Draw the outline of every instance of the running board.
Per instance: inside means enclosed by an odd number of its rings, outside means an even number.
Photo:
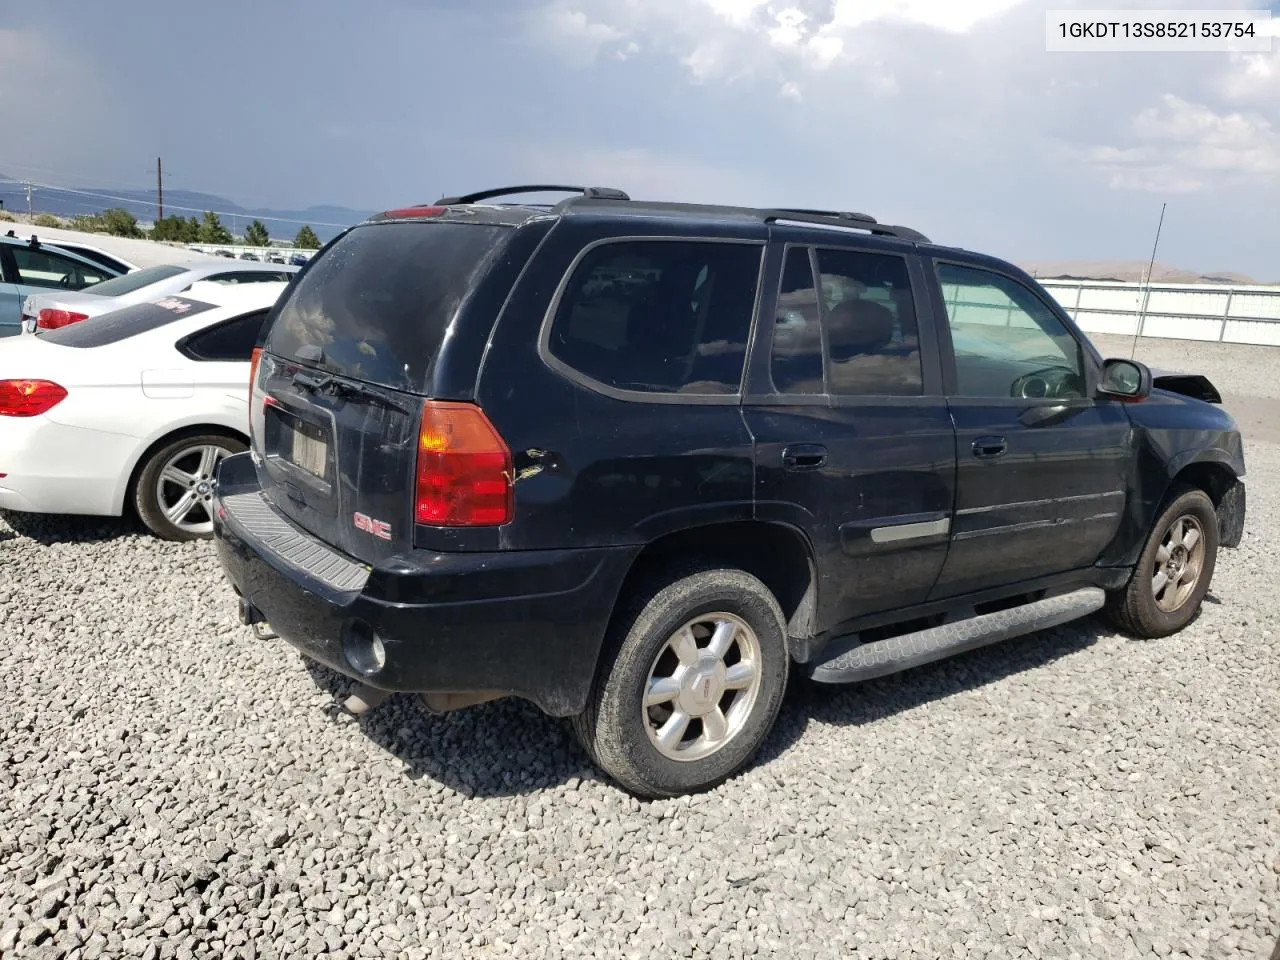
[[[866,680],[887,675],[1004,640],[1061,624],[1086,616],[1103,608],[1106,593],[1097,587],[1089,587],[1004,610],[976,616],[927,629],[856,646],[814,666],[811,671],[812,679],[825,683],[841,684]]]

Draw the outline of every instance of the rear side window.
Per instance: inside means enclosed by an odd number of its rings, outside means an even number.
[[[267,349],[273,354],[346,376],[399,389],[418,390],[467,294],[476,286],[510,233],[509,227],[466,223],[415,221],[356,226],[311,264],[306,272],[284,296],[267,338]]]
[[[180,348],[183,353],[192,359],[200,361],[212,361],[249,362],[269,310],[261,310],[226,321],[187,338]]]
[[[214,308],[211,304],[175,296],[127,307],[40,334],[42,341],[70,347],[95,347],[117,342],[157,329],[180,318],[193,316]]]
[[[771,358],[771,376],[777,392],[791,394],[824,394],[823,348],[818,293],[811,264],[809,248],[793,247],[788,251],[775,316]]]
[[[761,245],[750,243],[675,240],[671,241],[622,241],[604,244],[589,251],[577,265],[563,293],[550,330],[549,349],[553,357],[599,384],[627,391],[697,395],[732,395],[739,391],[760,270]]]
[[[906,261],[901,257],[860,251],[822,248],[814,251],[818,272],[815,280],[808,249],[797,247],[789,250],[779,295],[771,359],[771,375],[777,392],[789,394],[819,394],[824,392],[823,362],[826,358],[826,392],[834,396],[911,396],[923,393],[917,321]]]
[[[899,256],[850,250],[820,249],[816,254],[825,313],[828,356],[828,390],[834,396],[919,396],[922,392],[922,374],[917,323],[906,260]]]

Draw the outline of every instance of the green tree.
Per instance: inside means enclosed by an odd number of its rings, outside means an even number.
[[[61,221],[57,218],[49,214],[41,213],[34,216],[32,220],[32,225],[37,227],[54,228],[62,227]]]
[[[160,241],[183,242],[192,242],[198,232],[198,222],[194,227],[185,219],[177,215],[171,215],[155,221],[150,237],[154,240]]]
[[[298,232],[294,242],[294,247],[301,249],[319,249],[321,244],[317,235],[310,225],[304,225]]]
[[[200,222],[193,214],[186,222],[187,226],[183,238],[184,242],[193,243],[199,242],[200,230]]]
[[[251,246],[264,247],[269,245],[269,234],[267,229],[261,221],[254,219],[245,232],[245,243]]]
[[[219,216],[214,211],[206,211],[198,228],[198,242],[212,244],[230,244],[233,240],[232,236],[221,221]]]
[[[143,236],[135,216],[123,208],[110,208],[102,212],[101,217],[105,232],[115,236],[138,238]]]
[[[101,214],[92,214],[90,215],[79,215],[73,218],[71,225],[71,229],[83,232],[106,233],[106,225]],[[36,225],[40,225],[39,216],[36,220]]]

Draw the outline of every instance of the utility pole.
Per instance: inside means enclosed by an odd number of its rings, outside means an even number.
[[[28,210],[28,214],[29,220],[32,216],[32,193],[33,189],[31,183],[28,181],[24,183]]]
[[[156,176],[156,204],[157,210],[155,219],[158,221],[164,218],[163,197],[163,171],[161,158],[157,157],[155,172]]]

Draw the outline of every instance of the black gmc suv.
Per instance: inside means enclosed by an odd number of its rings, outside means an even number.
[[[269,318],[251,383],[251,452],[222,461],[215,505],[218,553],[239,596],[241,618],[261,637],[282,636],[307,655],[363,683],[353,705],[368,709],[389,691],[417,691],[434,711],[514,694],[573,721],[590,756],[632,792],[658,797],[711,787],[747,763],[773,723],[791,669],[831,684],[865,680],[1104,609],[1121,629],[1146,638],[1177,632],[1198,613],[1220,548],[1240,542],[1245,508],[1241,435],[1203,377],[1157,377],[1133,360],[1104,360],[1058,305],[1019,268],[856,213],[635,202],[616,189],[535,186],[492,191],[386,212],[341,234],[308,262]],[[574,194],[555,206],[494,201],[553,189]]]

